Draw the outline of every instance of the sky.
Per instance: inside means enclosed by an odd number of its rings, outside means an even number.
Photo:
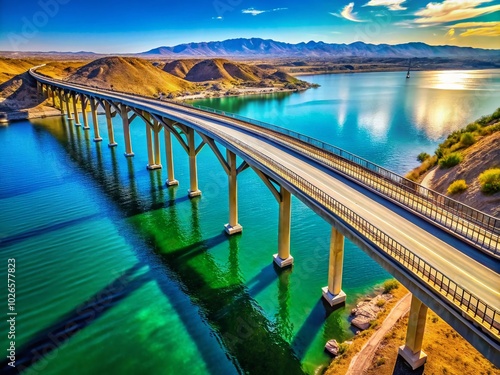
[[[357,41],[376,44],[394,44],[410,42],[422,42],[432,45],[453,45],[500,49],[500,0],[440,0],[433,2],[426,0],[220,0],[188,0],[180,1],[164,0],[116,1],[94,0],[0,0],[0,51],[90,51],[100,53],[131,53],[142,52],[161,46],[172,46],[183,43],[217,41],[226,39],[255,37],[292,43],[307,42],[311,40],[332,43],[351,43]]]

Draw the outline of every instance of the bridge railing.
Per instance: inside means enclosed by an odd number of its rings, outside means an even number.
[[[171,104],[188,108],[196,108],[207,112],[225,116],[280,134],[290,137],[314,148],[310,150],[301,147],[299,151],[307,153],[314,157],[320,156],[324,163],[334,168],[348,177],[353,179],[381,194],[411,209],[427,218],[460,235],[479,247],[496,255],[500,255],[500,220],[452,199],[405,178],[391,171],[347,151],[319,140],[294,131],[263,122],[251,119],[232,113],[202,106],[192,105],[170,100],[161,100]],[[113,90],[102,89],[95,87],[99,90],[131,96],[139,96],[145,98],[149,101],[157,101],[156,99],[142,95],[124,93]],[[77,84],[70,84],[87,89],[93,87]],[[31,71],[32,75],[42,74]],[[45,76],[50,81],[58,81]],[[288,139],[287,146],[291,146]]]
[[[250,119],[231,113],[195,105],[194,107],[209,112],[230,117],[266,129],[291,137],[317,149],[312,152],[308,152],[313,156],[321,156],[324,163],[329,165],[364,185],[434,221],[466,238],[473,243],[494,254],[500,254],[500,220],[405,178],[395,173],[345,150],[308,136],[270,124]],[[299,151],[308,153],[302,146]],[[287,139],[287,147],[291,146]]]
[[[285,180],[305,193],[345,225],[358,233],[380,251],[386,254],[433,288],[434,292],[449,301],[451,306],[464,313],[466,317],[480,325],[495,341],[500,341],[500,312],[463,287],[452,280],[443,273],[407,248],[357,214],[311,183],[286,167],[263,154],[256,152],[245,143],[233,137],[218,131],[212,130],[219,138],[228,140],[231,144],[238,145],[242,152],[280,176]]]
[[[433,288],[434,292],[440,295],[450,302],[458,310],[465,313],[467,318],[474,321],[487,330],[494,339],[500,342],[500,312],[451,279],[443,273],[407,248],[354,212],[328,194],[286,167],[265,155],[257,152],[240,140],[220,132],[215,131],[219,137],[227,140],[231,143],[239,146],[242,151],[258,162],[276,173],[289,183],[296,187],[309,196],[325,209],[329,211],[345,225],[358,233],[378,249],[388,255],[419,278],[423,280]]]

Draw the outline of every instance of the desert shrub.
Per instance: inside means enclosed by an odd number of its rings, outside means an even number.
[[[421,162],[423,162],[431,156],[425,152],[421,152],[417,157],[417,160]]]
[[[386,361],[384,357],[381,357],[377,359],[376,362],[376,366],[378,367],[383,365],[387,362]]]
[[[399,283],[397,280],[393,279],[389,280],[388,280],[383,283],[384,292],[385,294],[388,293],[394,289],[396,289],[399,287]]]
[[[451,183],[448,188],[447,191],[449,195],[460,193],[466,190],[468,187],[465,180],[461,179],[462,180],[457,180]]]
[[[461,134],[460,142],[463,146],[468,147],[470,146],[476,142],[475,138],[473,134],[469,132],[468,132]]]
[[[465,129],[466,132],[473,132],[477,130],[478,130],[479,126],[478,124],[474,122],[474,123],[469,124]]]
[[[338,354],[341,355],[345,354],[348,350],[349,348],[349,344],[345,343],[340,343],[339,345]]]
[[[444,157],[439,160],[439,164],[440,168],[444,169],[452,167],[460,163],[463,159],[462,155],[458,152],[454,152],[444,156]]]
[[[478,178],[481,187],[481,191],[488,194],[492,194],[500,191],[500,168],[493,168],[485,171],[480,174]]]
[[[383,299],[379,299],[381,300],[378,300],[376,304],[378,308],[379,307],[383,307],[385,305],[386,301]]]

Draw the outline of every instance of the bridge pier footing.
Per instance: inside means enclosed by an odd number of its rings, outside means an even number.
[[[332,226],[331,232],[330,249],[328,279],[328,285],[322,288],[322,294],[324,298],[332,307],[345,302],[346,298],[346,294],[341,290],[342,282],[344,247],[344,236]]]
[[[226,151],[227,157],[228,171],[229,193],[229,223],[224,225],[225,230],[227,234],[231,235],[236,234],[242,232],[243,228],[238,222],[238,205],[237,182],[237,173],[238,175],[236,160],[236,154],[235,154],[229,150]]]
[[[196,154],[195,137],[195,133],[193,129],[189,129],[186,134],[188,143],[189,164],[190,178],[190,188],[188,191],[188,197],[193,198],[199,196],[203,193],[199,190],[198,186],[197,165]]]
[[[167,178],[166,183],[165,181],[166,186],[175,186],[180,183],[175,179],[174,174],[174,168],[173,153],[171,136],[171,132],[165,127],[164,130],[165,152],[166,157],[167,171]]]
[[[399,348],[398,353],[412,368],[414,370],[425,364],[427,356],[422,349],[422,345],[426,321],[426,316],[428,308],[416,297],[413,294],[412,297],[405,345]]]
[[[81,124],[79,120],[79,114],[77,106],[77,97],[74,93],[72,96],[72,99],[73,109],[75,124],[75,126],[81,126]]]
[[[279,203],[279,216],[278,239],[278,253],[273,255],[274,262],[278,267],[282,268],[293,265],[294,259],[290,252],[290,243],[291,221],[291,193],[283,187],[280,188],[281,199]]]

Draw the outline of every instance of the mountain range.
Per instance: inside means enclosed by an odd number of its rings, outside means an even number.
[[[171,47],[161,46],[137,55],[146,56],[177,57],[183,56],[188,57],[307,57],[320,58],[343,57],[403,57],[407,58],[414,57],[481,58],[500,58],[500,50],[492,50],[452,46],[432,46],[419,42],[414,42],[396,45],[382,44],[369,44],[362,42],[356,42],[349,44],[337,44],[311,41],[293,44],[276,41],[270,39],[250,38],[240,38],[221,41],[193,43],[182,44]]]

